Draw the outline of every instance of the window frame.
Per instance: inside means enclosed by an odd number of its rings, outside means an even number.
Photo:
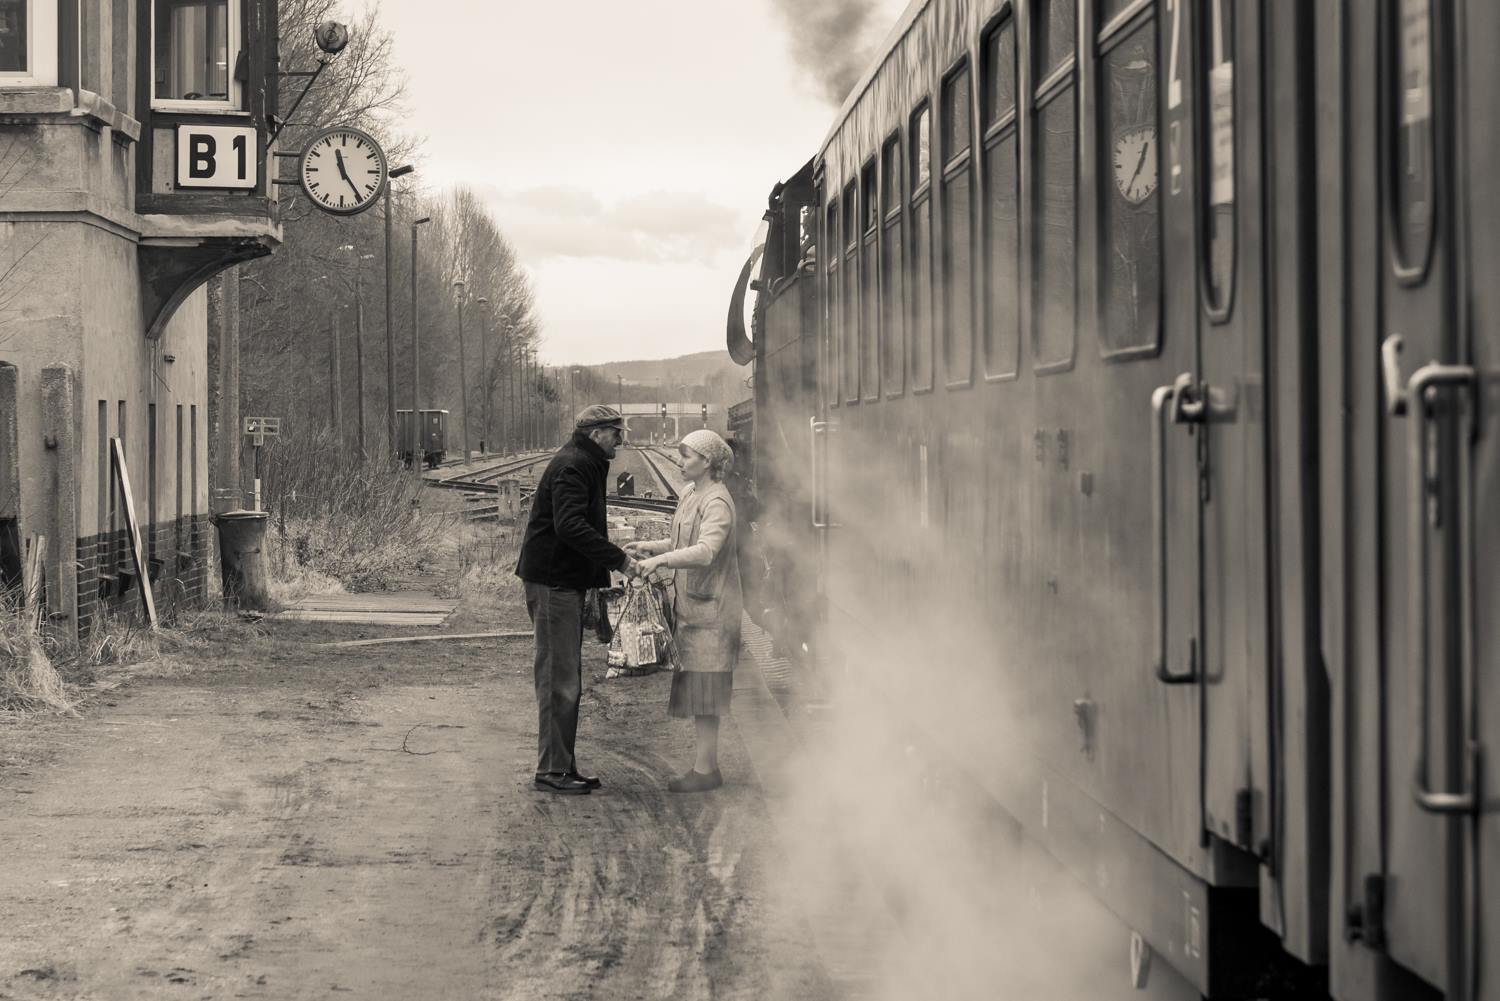
[[[1110,350],[1106,346],[1108,304],[1104,292],[1104,278],[1110,246],[1106,229],[1106,201],[1112,196],[1111,161],[1113,141],[1099,128],[1097,201],[1095,212],[1097,262],[1095,319],[1101,358],[1109,364],[1159,356],[1165,335],[1166,268],[1163,221],[1165,207],[1161,187],[1162,95],[1160,51],[1163,35],[1157,0],[1134,0],[1097,31],[1091,48],[1095,89],[1096,122],[1103,124],[1106,102],[1104,65],[1107,56],[1149,22],[1154,26],[1153,48],[1159,54],[1151,72],[1156,77],[1155,114],[1158,184],[1150,197],[1157,199],[1157,313],[1153,338],[1149,343]],[[1206,265],[1207,251],[1201,257]]]
[[[1232,79],[1230,97],[1235,146],[1231,167],[1234,196],[1231,202],[1232,233],[1227,290],[1216,296],[1212,277],[1212,242],[1208,233],[1208,220],[1212,210],[1212,122],[1213,106],[1211,74],[1213,67],[1211,57],[1216,21],[1208,6],[1226,3],[1230,0],[1212,0],[1196,12],[1197,22],[1190,26],[1191,38],[1187,47],[1191,64],[1188,77],[1195,92],[1200,96],[1190,115],[1199,138],[1195,158],[1199,163],[1194,202],[1195,220],[1201,234],[1200,245],[1196,254],[1199,290],[1204,317],[1213,325],[1224,325],[1233,317],[1238,290],[1241,241],[1241,218],[1239,210],[1239,193],[1241,186],[1240,158],[1238,154],[1238,81]],[[1237,24],[1232,26],[1230,62],[1233,67],[1239,32]]]
[[[228,37],[227,81],[229,88],[229,98],[222,100],[191,100],[156,97],[157,40],[157,9],[162,0],[149,0],[149,77],[146,82],[151,110],[157,112],[192,114],[249,114],[244,110],[242,82],[235,75],[241,59],[245,53],[242,22],[244,11],[244,0],[225,0]]]
[[[861,225],[858,240],[860,247],[860,269],[857,281],[860,293],[859,367],[860,371],[859,390],[863,403],[877,402],[882,399],[882,352],[884,345],[881,334],[884,325],[882,321],[880,236],[883,226],[883,192],[879,177],[880,163],[878,151],[865,158],[860,169]],[[873,354],[873,373],[866,370],[866,351]],[[866,316],[867,296],[874,296],[868,316]],[[871,287],[867,289],[865,280],[868,272],[871,278]],[[866,385],[866,376],[873,376],[872,385]]]
[[[982,179],[981,237],[984,291],[982,295],[980,369],[983,383],[1015,381],[1020,377],[1022,345],[1025,339],[1022,307],[1023,285],[1022,279],[1025,238],[1022,215],[1024,198],[1020,167],[1022,152],[1019,131],[1022,96],[1020,66],[1021,35],[1014,5],[1007,1],[981,32],[980,114],[981,130],[979,137],[980,157],[979,173]],[[990,353],[981,348],[988,339],[993,293],[990,264],[991,194],[986,167],[991,150],[1012,138],[1014,142],[1016,216],[1015,235],[1016,282],[1013,290],[1016,336],[1010,371],[992,371]],[[1012,55],[1013,99],[1008,112],[991,116],[991,75],[993,71],[990,42],[1008,28],[1012,33]]]
[[[1439,117],[1445,113],[1436,93],[1442,12],[1432,0],[1425,0],[1427,23],[1426,55],[1428,116],[1424,150],[1432,187],[1426,213],[1426,234],[1421,246],[1414,254],[1406,244],[1400,187],[1399,132],[1404,127],[1401,53],[1406,40],[1402,37],[1402,0],[1380,0],[1383,16],[1378,19],[1386,26],[1379,44],[1383,78],[1379,102],[1382,187],[1387,236],[1384,240],[1392,276],[1400,287],[1419,287],[1426,282],[1434,255],[1441,216],[1439,210],[1440,186],[1436,179],[1443,174],[1443,147],[1438,137],[1445,124]],[[1234,39],[1239,37],[1237,24]]]
[[[840,395],[845,405],[858,405],[861,401],[860,379],[861,371],[861,303],[859,295],[861,277],[859,248],[863,228],[862,223],[858,170],[845,185],[842,194],[843,204],[842,208],[844,232],[847,236],[843,244],[845,271],[841,302],[845,322],[840,329]],[[852,385],[845,385],[843,380],[852,363],[853,369]],[[851,283],[855,292],[852,313],[849,292]]]
[[[931,165],[933,140],[932,127],[933,100],[930,94],[925,94],[915,103],[907,118],[907,163],[910,212],[903,227],[905,243],[903,264],[909,274],[916,274],[915,269],[925,266],[928,313],[925,326],[920,321],[914,295],[906,296],[907,326],[907,378],[910,393],[917,395],[934,392],[936,382],[934,346],[936,324],[933,320],[935,305],[933,273],[933,181]],[[921,155],[918,122],[923,114],[927,115],[928,141],[927,177],[919,181],[919,172],[915,169],[917,158]],[[918,217],[921,211],[927,212],[927,252],[920,261],[913,248]],[[925,328],[929,368],[925,383],[918,379],[914,356]],[[903,287],[912,291],[916,283],[908,280]]]
[[[839,380],[841,369],[838,347],[841,328],[839,283],[842,279],[840,272],[841,256],[841,207],[842,193],[835,183],[832,195],[821,205],[822,225],[826,236],[823,272],[824,278],[824,301],[825,334],[823,350],[827,383],[821,388],[824,401],[829,407],[839,407],[841,397]]]
[[[58,85],[58,20],[59,4],[50,0],[22,0],[26,13],[26,72],[0,72],[0,88],[25,88]]]
[[[1025,154],[1031,180],[1030,191],[1023,191],[1032,220],[1031,231],[1023,244],[1031,261],[1029,292],[1033,299],[1028,329],[1023,332],[1024,339],[1030,342],[1033,374],[1043,376],[1067,372],[1075,367],[1078,351],[1079,301],[1079,266],[1078,239],[1080,230],[1082,173],[1081,166],[1082,102],[1078,78],[1079,50],[1077,35],[1080,27],[1075,16],[1075,36],[1072,52],[1025,93],[1031,133],[1037,137]],[[1045,155],[1045,141],[1040,134],[1043,112],[1054,102],[1070,95],[1073,102],[1074,137],[1072,142],[1073,194],[1073,245],[1072,320],[1067,358],[1048,362],[1041,362],[1037,355],[1037,336],[1044,311],[1040,308],[1041,238],[1045,228],[1040,221],[1040,209],[1044,193],[1041,183],[1040,159]],[[1045,65],[1045,53],[1039,51],[1044,40],[1033,29],[1028,40],[1028,56],[1031,66]],[[1043,4],[1034,0],[1029,11],[1035,16]]]
[[[946,70],[940,80],[938,133],[941,156],[937,176],[942,189],[941,196],[943,212],[939,258],[941,274],[942,353],[944,372],[944,389],[959,389],[972,387],[974,383],[974,361],[978,316],[975,306],[976,274],[976,243],[975,205],[979,184],[974,172],[976,136],[974,109],[975,77],[971,60],[966,52]],[[964,173],[968,178],[969,254],[968,278],[969,320],[968,343],[969,360],[967,374],[956,378],[949,377],[957,356],[951,342],[953,329],[950,314],[950,235],[947,216],[950,187]],[[960,76],[965,76],[968,96],[963,109],[967,131],[967,143],[961,151],[953,152],[948,149],[952,132],[948,115],[950,90]]]
[[[906,249],[904,223],[906,162],[903,128],[899,126],[882,141],[879,154],[881,205],[879,226],[880,269],[881,351],[882,391],[887,400],[905,396],[908,367],[907,348],[909,320],[905,294]],[[886,254],[900,251],[899,267],[893,270],[893,295],[901,295],[895,313],[900,314],[900,345],[890,344],[896,325],[887,320]],[[891,198],[891,181],[887,169],[888,155],[892,150],[902,173]],[[886,361],[898,360],[899,371],[889,369]],[[885,209],[888,199],[891,207]]]

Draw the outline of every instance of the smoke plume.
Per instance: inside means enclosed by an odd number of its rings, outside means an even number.
[[[887,26],[887,5],[875,0],[774,0],[774,8],[787,25],[794,64],[816,83],[821,94],[831,104],[837,106],[844,100],[873,56]]]

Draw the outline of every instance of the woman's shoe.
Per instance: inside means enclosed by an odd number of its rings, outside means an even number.
[[[668,780],[668,790],[675,793],[700,792],[708,791],[719,788],[722,784],[722,778],[720,772],[716,769],[709,773],[702,773],[695,770],[691,770],[681,776]]]

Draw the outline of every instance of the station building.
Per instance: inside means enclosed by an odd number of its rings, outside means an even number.
[[[270,253],[281,240],[270,138],[277,95],[276,0],[0,0],[0,569],[8,586],[20,584],[26,549],[41,539],[41,583],[51,624],[75,636],[89,629],[108,602],[136,600],[136,575],[119,478],[111,461],[111,438],[120,438],[133,505],[160,603],[193,602],[205,591],[211,550],[209,446],[220,384],[218,361],[232,372],[233,359],[211,359],[211,312],[206,283],[234,264]],[[222,283],[224,297],[238,295],[233,281]]]

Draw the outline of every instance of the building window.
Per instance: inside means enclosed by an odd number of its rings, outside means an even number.
[[[911,347],[910,381],[913,391],[928,391],[933,387],[931,234],[930,135],[930,107],[925,103],[913,113],[910,126],[912,167],[910,174],[913,185],[908,259],[911,320],[908,328]]]
[[[1038,4],[1038,22],[1046,27],[1038,32],[1036,57],[1049,73],[1033,93],[1032,113],[1037,135],[1031,197],[1035,207],[1032,348],[1038,374],[1066,369],[1072,366],[1076,333],[1077,163],[1077,103],[1072,34],[1073,0],[1045,0]]]
[[[238,108],[238,84],[235,73],[239,50],[239,0],[153,0],[153,107],[169,109],[198,110],[204,107]]]
[[[903,289],[902,205],[903,201],[901,144],[899,132],[886,142],[882,155],[882,189],[885,220],[881,254],[882,342],[884,346],[882,362],[884,388],[887,396],[898,396],[904,391],[905,373],[905,323]]]
[[[942,98],[943,182],[943,242],[944,348],[945,379],[948,385],[967,385],[972,379],[973,349],[973,291],[971,139],[970,113],[971,99],[970,75],[966,64],[945,79]]]
[[[991,379],[1014,377],[1018,371],[1020,335],[1019,218],[1017,144],[1015,22],[1009,17],[986,37],[984,48],[984,195],[987,205],[984,220],[985,267],[988,280],[984,283],[983,350],[984,376]]]
[[[1124,27],[1100,38],[1100,96],[1101,176],[1108,179],[1100,191],[1100,333],[1104,357],[1150,354],[1156,350],[1160,323],[1161,250],[1158,181],[1159,144],[1157,127],[1156,34],[1154,18],[1131,19]]]
[[[51,86],[57,83],[57,24],[58,4],[49,0],[0,0],[0,86]]]

